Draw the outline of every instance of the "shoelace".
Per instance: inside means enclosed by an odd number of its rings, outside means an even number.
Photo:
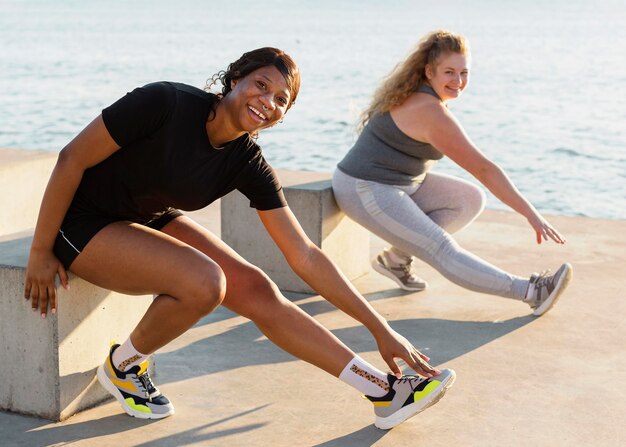
[[[151,402],[152,398],[151,394],[156,391],[156,387],[154,385],[151,380],[151,378],[148,372],[146,372],[142,374],[137,376],[137,378],[142,385],[145,391],[145,395],[147,399]]]
[[[532,303],[531,307],[536,307],[540,304],[542,300],[541,300],[539,291],[543,288],[547,288],[548,284],[554,277],[549,275],[551,271],[550,269],[546,269],[541,272],[537,276],[533,281],[534,291],[531,303]]]
[[[553,277],[549,276],[549,275],[551,271],[550,269],[546,269],[539,274],[535,282],[536,286],[545,286],[543,285],[553,279],[551,278]]]
[[[410,278],[412,279],[416,277],[416,275],[414,271],[413,270],[413,259],[411,259],[405,264],[401,264],[401,268],[405,275]]]

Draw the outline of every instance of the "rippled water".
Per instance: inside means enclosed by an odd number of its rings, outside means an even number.
[[[276,168],[331,171],[354,141],[356,119],[379,81],[413,46],[423,33],[440,27],[459,31],[469,37],[473,52],[472,81],[462,98],[449,104],[474,142],[505,169],[521,191],[543,212],[626,220],[626,93],[626,6],[622,0],[598,2],[571,0],[500,2],[493,0],[431,2],[417,1],[384,2],[369,0],[297,2],[292,0],[211,2],[198,0],[167,2],[162,0],[125,2],[0,0],[0,146],[58,151],[105,106],[136,86],[164,78],[203,87],[205,80],[249,49],[270,45],[286,49],[302,67],[303,83],[299,99],[282,124],[260,136],[265,155]],[[469,177],[450,161],[441,162],[437,170]],[[488,207],[505,209],[494,197],[489,197]]]

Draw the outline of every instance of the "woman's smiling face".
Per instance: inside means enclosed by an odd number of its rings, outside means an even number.
[[[429,64],[426,65],[426,75],[430,84],[435,91],[444,102],[450,99],[458,98],[466,87],[469,81],[469,76],[470,56],[458,53],[449,53],[441,55],[434,68]]]
[[[231,81],[231,91],[225,98],[230,103],[233,115],[242,130],[252,134],[262,129],[270,127],[280,121],[286,112],[291,100],[288,84],[279,70],[274,66],[266,66],[256,70],[241,79]]]

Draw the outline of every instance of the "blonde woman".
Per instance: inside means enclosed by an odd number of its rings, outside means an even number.
[[[470,54],[468,42],[463,36],[442,30],[431,32],[422,39],[413,53],[392,72],[376,92],[369,108],[364,112],[358,140],[338,166],[333,179],[333,188],[338,204],[348,216],[391,244],[373,260],[373,269],[394,280],[401,288],[408,290],[423,290],[428,284],[414,273],[414,256],[431,265],[447,278],[457,284],[471,290],[519,300],[528,304],[536,317],[551,309],[572,278],[572,267],[565,262],[552,276],[548,271],[525,278],[508,273],[490,264],[459,246],[450,235],[469,225],[482,211],[485,199],[483,191],[467,181],[431,171],[438,159],[447,156],[477,179],[499,199],[527,219],[536,234],[537,243],[550,239],[561,245],[567,241],[532,205],[517,189],[503,170],[476,147],[447,106],[448,101],[458,98],[468,85],[470,68]]]

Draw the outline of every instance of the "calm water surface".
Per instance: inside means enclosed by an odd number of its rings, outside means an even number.
[[[446,28],[465,34],[471,42],[473,58],[471,83],[462,98],[448,104],[475,143],[506,170],[521,191],[544,213],[626,219],[626,4],[622,1],[594,2],[571,0],[501,2],[488,0],[432,2],[416,1],[242,1],[218,2],[194,0],[171,2],[160,0],[127,2],[0,0],[0,146],[58,151],[102,109],[134,87],[157,80],[174,80],[202,87],[207,78],[250,49],[268,45],[283,48],[301,64],[303,85],[298,100],[281,125],[260,136],[266,157],[276,168],[331,171],[355,140],[355,122],[379,81],[409,52],[421,35],[435,28]],[[470,178],[448,159],[437,166],[437,170]],[[490,195],[489,208],[507,209]]]

